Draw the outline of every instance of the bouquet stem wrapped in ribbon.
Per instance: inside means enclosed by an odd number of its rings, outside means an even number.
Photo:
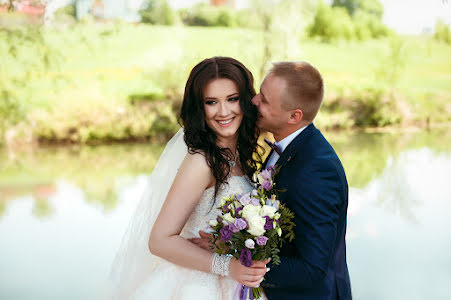
[[[221,199],[220,214],[216,220],[211,220],[210,225],[213,229],[213,242],[216,246],[216,253],[221,254],[229,254],[240,260],[241,264],[247,267],[252,266],[253,262],[259,260],[272,259],[273,264],[277,265],[281,262],[278,254],[283,243],[287,239],[291,242],[294,238],[294,224],[292,220],[294,216],[291,211],[277,200],[279,190],[275,188],[274,179],[278,171],[273,166],[254,176],[255,188],[250,192],[239,195],[232,195]],[[261,287],[248,287],[240,284],[235,291],[235,299],[257,299],[261,297]]]

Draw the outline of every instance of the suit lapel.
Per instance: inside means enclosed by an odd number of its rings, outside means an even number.
[[[288,164],[289,164],[292,159],[297,155],[301,154],[307,140],[316,132],[316,127],[312,123],[306,127],[287,147],[283,152],[276,164],[282,168]]]

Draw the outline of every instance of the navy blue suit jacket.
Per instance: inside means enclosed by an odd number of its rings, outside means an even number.
[[[280,201],[293,211],[295,215],[295,239],[290,243],[285,243],[280,251],[281,264],[277,266],[270,264],[271,269],[265,276],[265,280],[261,284],[269,300],[308,300],[334,300],[338,299],[351,300],[351,291],[349,275],[346,260],[345,236],[348,200],[348,185],[343,167],[333,148],[314,125],[310,123],[287,147],[281,155],[277,163],[281,168],[275,179],[277,189],[287,190],[279,194]]]

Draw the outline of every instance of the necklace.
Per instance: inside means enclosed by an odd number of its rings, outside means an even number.
[[[235,152],[234,159],[232,160],[228,159],[228,162],[231,169],[232,169],[236,166],[236,162],[238,155],[237,148]]]

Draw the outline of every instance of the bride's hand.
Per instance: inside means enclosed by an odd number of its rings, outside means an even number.
[[[229,271],[230,276],[236,281],[246,286],[251,287],[258,287],[263,279],[263,278],[267,271],[266,265],[269,261],[269,259],[265,261],[254,261],[252,267],[247,267],[241,264],[239,260],[232,258],[230,262]]]

